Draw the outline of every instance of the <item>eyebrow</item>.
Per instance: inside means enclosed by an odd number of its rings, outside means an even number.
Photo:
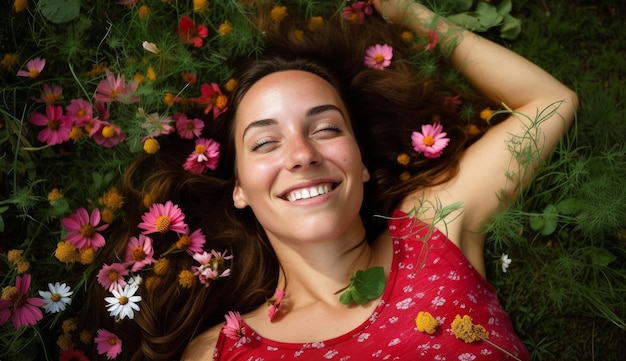
[[[330,111],[338,111],[345,119],[345,115],[340,108],[332,104],[326,104],[313,107],[307,110],[305,114],[306,117],[310,117]],[[242,135],[242,139],[244,138],[248,131],[254,128],[260,127],[264,127],[273,125],[277,124],[277,120],[270,118],[262,119],[251,122],[244,130]]]

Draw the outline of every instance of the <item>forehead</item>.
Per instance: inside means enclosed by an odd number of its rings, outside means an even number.
[[[273,73],[265,76],[251,86],[240,102],[235,119],[238,125],[263,118],[274,118],[291,111],[297,111],[321,105],[330,104],[338,106],[347,115],[345,107],[337,91],[328,81],[313,73],[301,70],[287,70]]]

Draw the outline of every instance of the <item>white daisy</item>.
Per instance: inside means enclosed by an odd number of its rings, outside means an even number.
[[[49,291],[39,291],[39,295],[44,299],[45,303],[43,307],[47,313],[56,313],[65,310],[66,306],[67,305],[71,304],[72,299],[69,297],[74,293],[70,291],[70,287],[63,283],[63,284],[57,282],[53,285],[52,283],[48,283]]]
[[[502,270],[505,274],[506,273],[508,268],[510,265],[512,261],[513,260],[509,258],[507,254],[502,253],[499,263],[501,264]]]
[[[107,302],[107,309],[110,313],[111,316],[116,318],[117,321],[127,317],[131,320],[134,316],[134,310],[139,312],[140,308],[136,303],[142,300],[141,296],[136,296],[133,294],[137,291],[137,287],[126,284],[123,289],[118,288],[112,291],[113,297],[105,297],[105,301]]]

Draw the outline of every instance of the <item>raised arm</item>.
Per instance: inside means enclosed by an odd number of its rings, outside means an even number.
[[[468,228],[476,229],[498,208],[501,191],[508,195],[514,195],[520,186],[525,186],[538,162],[520,157],[520,153],[531,155],[531,160],[545,159],[555,147],[572,123],[578,101],[575,93],[541,68],[519,55],[491,41],[457,26],[438,16],[421,4],[408,0],[374,0],[374,6],[390,22],[402,24],[419,35],[427,36],[430,29],[437,31],[440,43],[445,50],[450,50],[450,60],[478,90],[494,102],[513,111],[512,115],[504,121],[491,129],[462,156],[460,173],[454,181],[446,185],[446,192],[452,193],[451,198],[465,202],[466,215],[463,221]]]

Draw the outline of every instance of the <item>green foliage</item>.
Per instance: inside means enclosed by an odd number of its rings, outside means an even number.
[[[362,305],[366,303],[370,300],[375,299],[381,296],[385,288],[386,279],[383,267],[378,266],[369,268],[364,271],[360,270],[353,272],[350,278],[350,284],[344,292],[340,296],[340,302],[344,304],[349,304],[353,302]]]

